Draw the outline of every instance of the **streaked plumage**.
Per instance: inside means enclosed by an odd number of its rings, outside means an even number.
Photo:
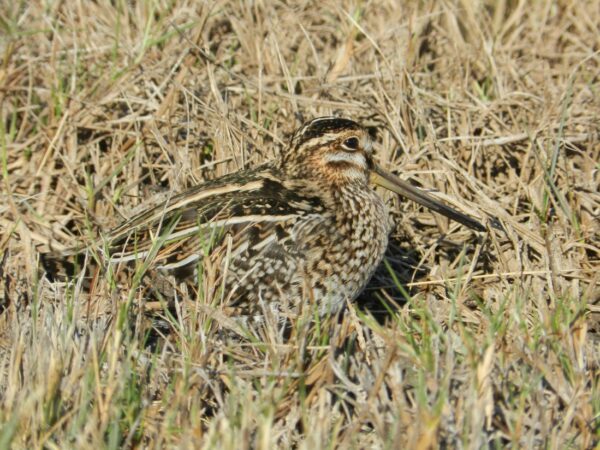
[[[171,198],[164,204],[145,211],[103,236],[104,245],[96,246],[106,265],[144,259],[157,269],[193,273],[189,269],[204,261],[218,268],[231,304],[250,311],[262,300],[279,309],[297,310],[304,301],[315,301],[321,314],[337,311],[346,301],[352,300],[362,291],[382,258],[386,248],[391,225],[386,205],[368,183],[373,181],[475,228],[482,227],[477,222],[449,208],[376,167],[372,159],[372,143],[367,131],[351,120],[332,117],[313,119],[296,131],[288,147],[278,159],[254,169],[237,172],[192,188]]]

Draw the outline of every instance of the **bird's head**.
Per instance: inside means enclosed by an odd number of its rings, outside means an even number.
[[[282,158],[282,167],[291,177],[323,181],[336,185],[359,182],[366,183],[369,178],[369,172],[372,166],[372,144],[371,139],[367,131],[357,123],[351,120],[337,117],[320,117],[307,122],[295,132],[288,148]]]

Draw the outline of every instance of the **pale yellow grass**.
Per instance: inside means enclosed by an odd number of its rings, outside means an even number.
[[[600,1],[298,1],[73,1],[53,2],[0,0],[0,162],[2,171],[0,227],[0,447],[29,448],[437,448],[591,448],[599,443],[599,390],[600,114]],[[117,282],[102,276],[92,297],[78,284],[66,287],[50,283],[38,268],[39,245],[68,246],[78,239],[100,235],[146,205],[194,184],[272,158],[303,119],[336,113],[373,127],[380,164],[439,193],[439,197],[479,218],[497,218],[502,227],[479,235],[387,194],[397,223],[386,263],[359,301],[347,309],[342,320],[300,321],[286,340],[270,325],[250,332],[256,336],[238,342],[225,339],[219,330],[236,322],[204,297],[205,291],[184,293],[169,311],[155,298],[150,305],[134,278]]]

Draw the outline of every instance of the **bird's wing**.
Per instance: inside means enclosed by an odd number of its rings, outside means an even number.
[[[194,187],[173,197],[170,201],[141,213],[117,228],[104,237],[104,245],[98,247],[108,262],[115,263],[144,259],[164,268],[176,268],[188,265],[222,244],[225,235],[229,235],[235,251],[243,251],[243,246],[268,244],[271,249],[282,248],[287,244],[274,245],[272,234],[278,242],[290,241],[288,236],[277,237],[277,233],[282,234],[287,227],[304,217],[322,215],[326,208],[318,195],[306,195],[304,190],[296,190],[285,184],[277,170],[268,164],[257,169],[234,174]]]

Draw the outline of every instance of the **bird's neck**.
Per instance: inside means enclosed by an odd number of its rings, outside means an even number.
[[[343,210],[346,208],[360,208],[361,203],[362,205],[378,200],[377,194],[368,186],[366,182],[354,182],[350,183],[341,183],[337,185],[328,185],[329,193],[335,205],[339,208],[340,204],[346,207],[339,210]],[[361,213],[357,209],[356,213]]]

